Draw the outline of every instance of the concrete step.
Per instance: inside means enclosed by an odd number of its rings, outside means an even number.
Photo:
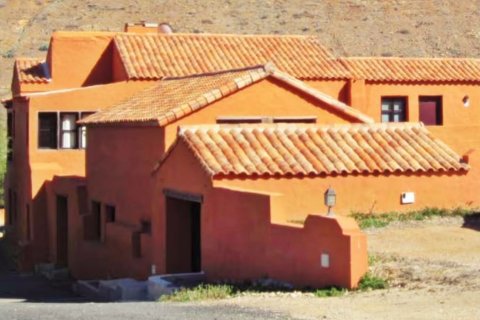
[[[124,279],[106,280],[80,280],[73,286],[74,292],[90,300],[99,301],[143,301],[147,300],[147,281],[139,281],[128,278],[122,278]]]
[[[148,278],[148,300],[157,300],[163,295],[171,294],[175,291],[185,287],[193,287],[201,283],[206,281],[205,272],[199,272],[197,273],[192,273],[170,274],[164,275],[152,276]]]
[[[66,281],[70,280],[70,276],[68,268],[59,268],[54,265],[56,264],[50,263],[42,263],[40,264],[36,264],[34,268],[35,275],[36,274],[37,274],[41,275],[47,279],[53,281]]]

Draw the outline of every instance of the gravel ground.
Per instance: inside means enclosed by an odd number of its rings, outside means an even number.
[[[478,225],[465,225],[462,218],[436,219],[419,222],[394,223],[385,228],[367,230],[370,254],[374,257],[371,272],[388,278],[391,285],[390,289],[367,292],[352,292],[340,297],[320,298],[304,293],[279,293],[247,294],[230,299],[192,303],[160,303],[153,302],[131,303],[89,303],[75,296],[67,290],[65,285],[52,286],[40,278],[19,275],[0,269],[0,319],[115,319],[291,319],[343,319],[347,320],[374,319],[480,319],[480,309],[477,304],[480,299],[480,235]]]
[[[49,320],[54,319],[89,320],[93,319],[98,320],[122,320],[133,319],[137,320],[148,319],[203,319],[207,320],[218,319],[285,319],[285,316],[271,311],[263,311],[227,305],[221,306],[216,306],[197,304],[181,304],[149,302],[133,303],[44,303],[40,304],[32,303],[0,303],[0,319],[11,320]]]

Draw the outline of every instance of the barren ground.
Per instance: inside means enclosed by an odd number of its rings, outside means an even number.
[[[176,32],[247,33],[264,34],[307,34],[319,36],[324,44],[339,55],[376,56],[480,56],[480,36],[479,1],[433,0],[426,1],[420,0],[300,0],[296,1],[276,0],[114,0],[0,0],[0,97],[8,95],[12,71],[13,57],[18,56],[44,57],[51,33],[55,30],[105,30],[118,31],[122,29],[124,22],[145,21],[170,22]]]
[[[204,303],[208,305],[229,305],[279,312],[296,319],[396,319],[480,319],[480,308],[478,304],[480,297],[480,232],[474,228],[463,227],[463,218],[445,218],[421,222],[397,223],[386,228],[368,230],[369,238],[369,249],[373,262],[372,273],[388,278],[391,285],[390,289],[367,292],[351,293],[341,297],[317,298],[307,294],[269,294],[249,295],[222,301]]]

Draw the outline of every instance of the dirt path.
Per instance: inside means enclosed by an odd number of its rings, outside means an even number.
[[[480,297],[480,233],[478,229],[462,227],[464,223],[462,218],[447,218],[420,222],[398,223],[382,229],[367,230],[369,237],[369,251],[374,263],[371,271],[390,279],[391,289],[351,294],[342,297],[320,298],[305,294],[291,294],[246,296],[220,302],[209,302],[209,304],[232,305],[263,310],[273,310],[283,313],[287,317],[299,319],[450,319],[480,319],[480,308],[478,304]]]

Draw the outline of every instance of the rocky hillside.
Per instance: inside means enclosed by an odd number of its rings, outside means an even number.
[[[0,0],[0,97],[8,96],[14,56],[44,56],[51,32],[55,30],[122,30],[123,23],[143,20],[170,23],[176,32],[308,34],[318,35],[326,45],[339,55],[422,56],[480,56],[480,25],[478,1],[432,0],[428,1],[418,0],[299,0],[295,1],[281,0],[201,0],[35,0]]]

